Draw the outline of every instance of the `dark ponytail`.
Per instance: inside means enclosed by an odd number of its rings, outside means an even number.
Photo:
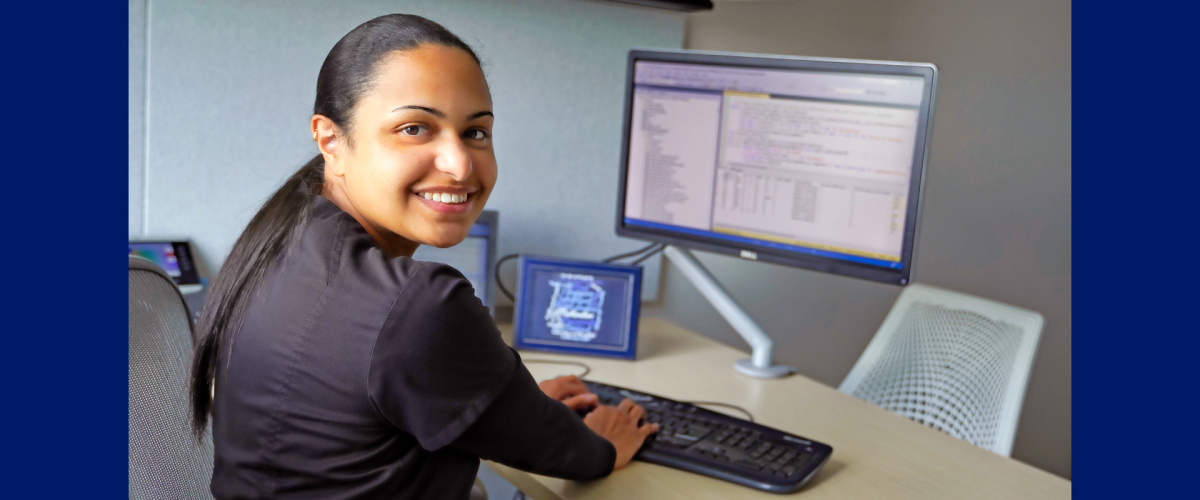
[[[242,318],[255,292],[278,257],[285,254],[298,242],[308,221],[312,200],[322,192],[324,177],[324,159],[319,153],[295,173],[263,205],[237,240],[212,284],[196,329],[197,339],[192,364],[190,391],[193,430],[199,439],[206,432],[220,353],[229,351]],[[314,113],[328,117],[348,139],[354,107],[375,81],[377,63],[389,52],[412,50],[422,45],[432,44],[463,49],[478,63],[480,59],[467,44],[440,25],[419,16],[395,14],[375,18],[355,28],[336,44],[325,59],[318,76]]]

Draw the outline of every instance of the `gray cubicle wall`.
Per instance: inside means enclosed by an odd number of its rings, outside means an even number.
[[[418,14],[440,22],[469,42],[481,55],[492,90],[496,117],[494,138],[501,175],[487,207],[502,213],[498,254],[524,252],[555,256],[597,259],[640,246],[640,242],[616,238],[613,229],[622,115],[624,64],[629,47],[681,48],[685,16],[675,12],[576,0],[433,0],[267,1],[130,0],[130,115],[129,236],[179,235],[192,237],[209,269],[217,270],[241,230],[270,193],[317,151],[308,130],[318,69],[333,43],[357,25],[379,15],[396,12]],[[656,297],[659,258],[647,261],[643,298]]]
[[[923,218],[915,266],[915,281],[969,293],[1038,311],[1045,316],[1045,328],[1031,376],[1012,457],[1063,476],[1071,478],[1071,3],[1067,0],[1012,0],[997,2],[958,0],[820,0],[741,2],[717,1],[712,12],[688,14],[686,48],[818,56],[932,62],[940,68]],[[862,352],[901,291],[899,287],[701,253],[699,257],[776,340],[776,355],[808,376],[836,387]],[[712,337],[740,347],[745,345],[679,272],[669,266],[663,278],[662,306],[643,309],[650,314],[661,314]]]

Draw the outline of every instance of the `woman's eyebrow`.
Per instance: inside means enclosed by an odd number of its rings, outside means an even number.
[[[393,113],[398,111],[410,109],[423,111],[441,119],[446,118],[446,114],[439,110],[425,106],[413,105],[405,105],[393,109]],[[473,120],[485,116],[495,116],[491,111],[479,111],[469,116],[467,120]]]
[[[433,115],[438,118],[445,118],[445,113],[433,108],[423,106],[415,105],[406,105],[395,108],[392,112],[394,113],[398,111],[409,109],[413,109],[423,111]]]

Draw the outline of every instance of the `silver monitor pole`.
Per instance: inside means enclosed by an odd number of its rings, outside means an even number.
[[[665,247],[664,254],[688,279],[752,348],[752,358],[738,360],[735,364],[735,369],[741,374],[758,378],[780,378],[795,372],[794,367],[772,364],[772,356],[773,342],[767,335],[742,309],[731,297],[728,293],[696,259],[688,250],[669,245]]]

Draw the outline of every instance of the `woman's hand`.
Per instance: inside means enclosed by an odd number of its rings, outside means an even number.
[[[645,415],[644,409],[629,399],[623,399],[617,407],[607,406],[599,406],[593,411],[584,417],[584,423],[593,431],[613,444],[617,455],[614,470],[621,469],[627,465],[642,445],[646,437],[658,430],[658,424],[646,424],[639,427],[638,423]]]
[[[566,375],[540,382],[538,387],[548,396],[565,404],[573,411],[585,410],[594,407],[598,401],[597,396],[589,392],[584,383],[576,375]]]

